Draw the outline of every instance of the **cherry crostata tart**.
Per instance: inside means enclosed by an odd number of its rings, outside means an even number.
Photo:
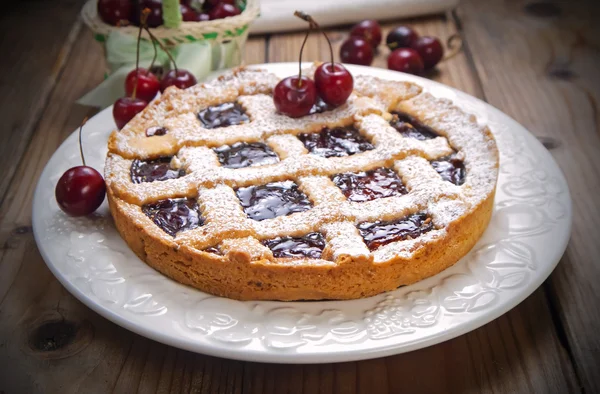
[[[279,78],[263,70],[240,68],[207,84],[200,84],[184,90],[170,88],[119,131],[111,133],[105,171],[110,208],[120,234],[136,254],[150,266],[175,280],[213,294],[238,299],[301,300],[350,299],[370,296],[427,278],[454,264],[472,248],[485,229],[491,217],[498,170],[498,152],[491,131],[448,101],[427,94],[416,84],[355,75],[354,91],[345,104],[333,109],[319,101],[307,116],[294,119],[276,112],[271,94]]]

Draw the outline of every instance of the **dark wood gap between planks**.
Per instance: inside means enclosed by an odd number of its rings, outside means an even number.
[[[571,363],[577,383],[582,393],[586,392],[582,381],[581,372],[578,367],[576,359],[565,328],[562,322],[563,317],[560,316],[558,302],[556,299],[556,292],[553,290],[551,281],[545,280],[542,285],[546,299],[547,300],[551,318],[556,330],[556,334],[560,344],[564,349],[570,363]]]
[[[269,45],[271,38],[271,34],[266,34],[265,37],[264,42],[265,48],[264,63],[269,63],[270,53],[269,49]]]

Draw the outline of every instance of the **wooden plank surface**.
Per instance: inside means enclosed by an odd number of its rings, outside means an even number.
[[[407,354],[360,362],[320,365],[281,365],[239,362],[194,354],[157,343],[122,329],[97,315],[72,297],[54,278],[41,259],[31,233],[31,202],[34,186],[44,165],[56,148],[91,110],[73,104],[74,100],[98,83],[102,77],[102,52],[86,31],[77,41],[33,136],[0,207],[0,296],[0,365],[13,367],[0,369],[0,390],[6,393],[37,392],[191,392],[214,393],[321,393],[474,392],[528,392],[558,393],[581,392],[567,351],[559,339],[545,292],[540,289],[509,313],[479,329],[448,342]],[[247,48],[246,62],[279,61],[295,61],[302,34],[252,38]],[[468,57],[462,54],[440,66],[440,71],[433,78],[481,97],[483,89]],[[442,18],[427,18],[408,21],[423,34],[434,34],[444,38],[456,31],[453,22]],[[326,59],[328,51],[321,38],[307,50],[307,60]],[[344,27],[331,33],[337,47],[348,30]],[[382,50],[374,65],[384,65],[386,52]],[[572,260],[582,262],[575,253]]]
[[[64,62],[81,27],[81,23],[75,23],[81,5],[79,1],[72,0],[52,1],[13,2],[3,5],[4,10],[0,14],[0,51],[2,58],[0,65],[0,118],[4,121],[0,135],[0,166],[3,170],[0,180],[0,203],[3,198],[17,166],[27,145],[54,86],[63,68]]]
[[[598,75],[600,64],[600,28],[598,24],[600,9],[598,2],[575,2],[531,5],[528,1],[506,1],[497,0],[482,2],[472,0],[464,2],[459,15],[471,52],[487,100],[521,123],[537,136],[550,137],[555,148],[551,151],[565,175],[573,197],[573,225],[572,236],[565,255],[546,286],[566,335],[568,349],[574,360],[582,385],[588,393],[600,392],[600,294],[598,290],[600,245],[600,145],[600,79]]]

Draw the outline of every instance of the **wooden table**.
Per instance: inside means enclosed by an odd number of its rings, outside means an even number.
[[[195,354],[157,343],[132,333],[104,319],[80,303],[61,286],[46,267],[36,247],[31,230],[31,203],[34,187],[44,165],[61,142],[72,132],[86,115],[93,115],[95,110],[75,105],[74,101],[103,80],[103,51],[77,17],[82,4],[75,0],[17,2],[3,11],[0,24],[1,72],[0,118],[3,124],[0,141],[0,393],[188,392],[217,393],[362,393],[472,392],[535,393],[600,392],[600,294],[598,290],[600,245],[600,105],[600,50],[599,7],[594,2],[554,3],[490,0],[463,0],[456,13],[384,24],[386,31],[402,22],[413,26],[421,33],[446,38],[457,31],[463,35],[464,52],[441,65],[432,78],[483,99],[515,118],[545,142],[567,177],[573,198],[574,218],[572,239],[560,264],[550,278],[518,307],[480,329],[441,344],[406,354],[367,361],[321,365],[277,365],[233,361]],[[296,61],[303,34],[299,33],[252,37],[246,46],[246,63]],[[327,59],[328,51],[323,38],[314,36],[305,53],[305,60]],[[329,32],[338,47],[348,32],[347,26]],[[373,66],[385,68],[387,49],[382,49]]]

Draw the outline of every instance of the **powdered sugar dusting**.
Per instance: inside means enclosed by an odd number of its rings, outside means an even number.
[[[476,120],[447,101],[434,98],[412,83],[385,81],[374,77],[355,76],[355,90],[347,103],[333,110],[296,119],[277,114],[270,94],[278,80],[274,75],[258,70],[240,69],[211,82],[184,90],[169,89],[137,116],[122,130],[111,135],[105,173],[108,186],[116,197],[128,203],[127,214],[135,221],[151,228],[153,234],[171,242],[199,249],[218,245],[227,258],[246,261],[267,260],[277,262],[261,241],[282,236],[300,236],[313,231],[323,232],[327,241],[322,259],[341,263],[346,257],[369,262],[384,262],[396,257],[409,258],[416,251],[446,234],[445,228],[453,221],[470,212],[494,190],[497,174],[498,158],[494,140],[487,129],[478,125]],[[252,220],[246,216],[235,193],[236,188],[292,179],[309,198],[314,207],[305,211],[259,221]],[[348,201],[331,179],[335,174],[370,170],[379,167],[394,168],[408,189],[408,194],[358,203]],[[206,225],[178,234],[174,240],[155,226],[140,210],[139,206],[162,199],[176,197],[196,198]],[[395,220],[420,211],[429,213],[435,229],[412,240],[394,242],[370,252],[355,226],[360,223],[381,220]],[[308,153],[297,134],[318,132],[325,127],[333,128],[353,125],[374,145],[374,149],[348,156],[325,158]],[[221,167],[213,148],[237,142],[261,142],[270,146],[279,156],[280,162],[237,169]],[[186,170],[186,176],[161,182],[132,184],[130,174],[132,158],[145,158],[173,155],[172,166]],[[249,122],[223,128],[205,129],[196,114],[206,107],[236,100],[251,118]],[[440,137],[423,141],[405,137],[389,125],[391,110],[403,111],[439,132]],[[467,171],[466,181],[461,187],[444,181],[429,162],[454,153],[464,161]],[[146,137],[145,130],[152,126],[167,127],[168,133],[164,136]],[[322,260],[309,260],[317,264],[331,264]]]

